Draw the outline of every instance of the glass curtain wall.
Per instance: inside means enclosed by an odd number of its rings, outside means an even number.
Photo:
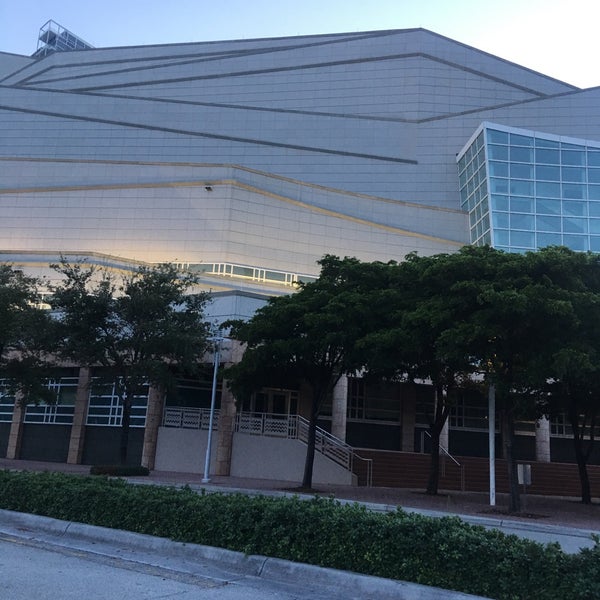
[[[458,156],[459,177],[462,209],[469,211],[471,243],[477,245],[488,244],[508,252],[524,252],[552,245],[563,245],[577,251],[600,251],[600,143],[578,140],[484,123]]]

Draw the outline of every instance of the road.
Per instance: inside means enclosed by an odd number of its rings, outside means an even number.
[[[321,589],[309,581],[295,586],[237,574],[225,576],[223,572],[202,565],[195,574],[163,566],[149,564],[124,558],[112,557],[83,550],[49,545],[45,542],[27,540],[0,534],[0,570],[2,577],[0,584],[0,598],[8,600],[80,600],[84,598],[99,600],[148,600],[170,598],[178,600],[204,599],[227,600],[241,600],[262,599],[266,600],[327,599],[334,597],[330,589]]]

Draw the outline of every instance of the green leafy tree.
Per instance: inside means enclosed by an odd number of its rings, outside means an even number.
[[[471,314],[446,332],[442,344],[446,352],[468,352],[488,383],[495,385],[502,426],[504,456],[507,462],[510,497],[509,511],[516,512],[520,511],[517,465],[514,454],[515,420],[539,416],[542,409],[538,394],[532,393],[542,381],[548,380],[549,372],[540,360],[545,348],[552,347],[563,328],[571,326],[573,311],[564,289],[553,281],[540,261],[538,253],[508,254],[488,248],[470,250],[477,259],[480,276],[465,280],[454,290],[474,299],[478,306]]]
[[[600,256],[596,254],[575,252],[563,247],[543,249],[537,256],[537,268],[543,272],[548,284],[547,297],[554,297],[565,305],[564,313],[570,315],[569,319],[561,319],[559,328],[553,326],[553,334],[539,351],[537,369],[540,396],[546,401],[546,411],[551,414],[564,413],[572,430],[574,449],[580,479],[582,503],[591,503],[591,490],[587,466],[595,446],[595,435],[600,419]]]
[[[270,384],[285,387],[302,382],[306,383],[311,394],[307,451],[301,487],[309,489],[312,485],[317,420],[323,405],[342,375],[354,373],[362,364],[362,358],[357,351],[356,343],[373,325],[372,290],[381,287],[381,282],[386,276],[388,265],[380,263],[362,263],[354,258],[340,258],[326,255],[320,262],[321,272],[317,281],[300,285],[299,291],[292,295],[272,298],[248,321],[231,321],[231,336],[247,345],[242,361],[228,369],[226,374],[234,394],[239,398]]]
[[[23,403],[53,400],[45,384],[50,368],[47,355],[52,352],[53,324],[49,311],[42,308],[37,279],[25,275],[8,264],[0,264],[0,370],[6,381],[6,392],[18,395]]]
[[[466,320],[479,306],[475,295],[463,293],[464,280],[482,277],[478,269],[485,250],[466,247],[454,254],[443,254],[427,257],[409,255],[405,261],[395,266],[390,288],[382,290],[377,305],[386,307],[378,321],[378,328],[361,340],[360,345],[366,354],[366,369],[371,375],[406,381],[431,380],[435,394],[434,410],[430,416],[431,460],[426,493],[437,495],[439,478],[440,435],[447,421],[455,395],[461,388],[472,387],[471,375],[478,369],[470,352],[457,348],[454,341],[447,347],[444,340],[453,339],[452,329]]]
[[[119,455],[121,463],[126,463],[127,457],[131,411],[134,397],[144,391],[149,384],[168,389],[174,383],[174,369],[194,372],[207,348],[208,327],[204,317],[204,310],[208,299],[206,293],[190,294],[190,289],[196,282],[195,276],[180,273],[173,265],[166,264],[150,267],[141,267],[117,281],[109,274],[84,265],[72,265],[64,260],[54,268],[63,276],[63,282],[54,288],[51,303],[56,313],[59,326],[59,354],[62,358],[92,367],[101,367],[102,377],[114,383],[122,408],[122,422]]]

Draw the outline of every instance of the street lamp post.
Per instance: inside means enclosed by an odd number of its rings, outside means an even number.
[[[209,475],[212,441],[212,436],[216,397],[217,385],[217,376],[220,359],[220,345],[224,338],[220,336],[214,335],[208,339],[214,342],[214,363],[212,387],[210,412],[207,445],[204,470],[204,476],[201,481],[203,483],[209,483],[210,479]]]

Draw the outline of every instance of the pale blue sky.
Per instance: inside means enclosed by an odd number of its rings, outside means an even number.
[[[36,49],[38,29],[49,19],[53,19],[96,47],[233,39],[423,27],[581,87],[600,86],[598,63],[600,55],[600,37],[597,32],[600,4],[598,0],[277,0],[0,0],[0,51],[29,55]]]

